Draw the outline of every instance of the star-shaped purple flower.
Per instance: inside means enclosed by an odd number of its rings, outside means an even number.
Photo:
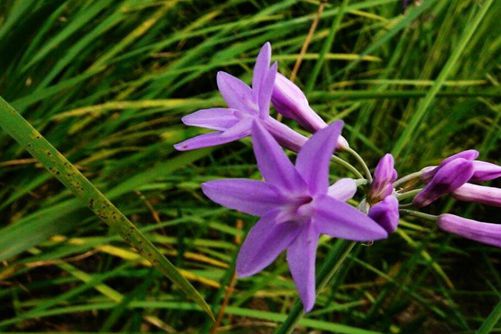
[[[219,91],[228,105],[228,108],[218,108],[202,109],[182,118],[183,124],[215,130],[215,132],[203,134],[174,145],[177,150],[184,151],[223,144],[238,140],[250,135],[252,124],[257,121],[270,132],[280,144],[296,151],[304,144],[307,138],[269,116],[269,111],[277,70],[277,64],[273,63],[270,67],[271,57],[271,46],[268,41],[262,47],[257,57],[252,80],[252,88],[247,85],[239,79],[225,72],[220,71],[217,75],[217,83]]]
[[[238,275],[242,277],[250,276],[264,269],[283,251],[287,249],[287,259],[290,270],[306,312],[312,309],[315,301],[315,262],[317,245],[320,234],[327,234],[333,237],[357,241],[376,240],[386,238],[388,233],[365,214],[344,202],[356,193],[356,185],[353,180],[343,179],[329,187],[329,169],[330,161],[343,125],[340,120],[317,132],[301,147],[294,166],[275,140],[259,122],[254,122],[252,129],[253,147],[258,167],[265,181],[246,179],[226,179],[207,182],[202,185],[203,192],[215,202],[227,207],[261,217],[250,231],[240,250],[236,267]]]

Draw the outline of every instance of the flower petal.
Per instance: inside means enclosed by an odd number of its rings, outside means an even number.
[[[367,241],[383,239],[388,236],[387,232],[373,220],[365,214],[353,207],[345,203],[332,198],[328,196],[321,196],[315,200],[315,214],[313,218],[313,222],[318,232],[323,234],[327,234],[333,237],[356,241]]]
[[[471,149],[469,150],[465,150],[450,156],[447,158],[441,161],[441,163],[435,168],[431,168],[427,170],[423,170],[424,173],[423,173],[421,177],[423,181],[427,182],[442,168],[447,164],[452,161],[456,159],[463,159],[472,161],[479,157],[479,153],[477,150]]]
[[[259,170],[266,181],[282,189],[290,191],[304,188],[305,184],[300,176],[282,149],[276,141],[271,135],[259,122],[255,121],[252,128],[253,147]]]
[[[252,114],[257,114],[257,106],[256,101],[253,96],[251,88],[239,79],[225,72],[221,71],[217,73],[217,82],[218,88],[220,92],[227,104],[231,108],[236,109]]]
[[[237,258],[236,269],[238,276],[243,277],[250,276],[262,270],[274,261],[278,255],[290,245],[300,232],[300,228],[297,224],[281,223],[276,223],[274,220],[279,210],[272,210],[263,216],[250,230],[241,248]]]
[[[256,59],[256,62],[253,71],[252,85],[252,89],[255,94],[256,99],[258,97],[269,70],[270,66],[271,56],[271,44],[267,41],[261,48],[259,53]]]
[[[185,125],[201,127],[216,130],[223,131],[231,127],[237,123],[238,119],[235,115],[235,109],[225,108],[211,108],[209,109],[205,109],[199,110],[182,118],[182,121]]]
[[[328,188],[328,195],[333,198],[339,201],[345,202],[352,198],[356,194],[357,190],[357,186],[355,180],[348,178],[342,178],[336,182]]]
[[[260,216],[264,214],[284,202],[281,196],[271,187],[262,181],[247,179],[223,179],[219,180],[209,181],[202,184],[202,189],[205,195],[215,202],[223,206],[250,214]]]
[[[298,154],[296,162],[296,168],[308,185],[311,193],[326,193],[328,188],[329,180],[328,180],[331,157],[335,149],[343,125],[343,121],[336,121],[326,127],[316,132],[303,146]]]
[[[396,197],[392,195],[388,195],[384,200],[376,204],[369,209],[368,216],[386,230],[388,234],[393,233],[396,229],[399,222],[399,205],[398,201]]]
[[[456,189],[452,194],[454,198],[464,201],[471,202],[475,202],[497,207],[501,207],[501,188],[490,187],[486,186],[482,186],[469,183],[467,183]]]
[[[277,71],[277,63],[275,62],[268,71],[263,81],[259,91],[258,96],[259,115],[262,117],[269,115],[269,112],[271,100],[271,96],[273,91],[273,87]]]
[[[443,214],[439,216],[437,223],[440,228],[445,231],[451,233],[486,244],[498,247],[501,247],[501,224],[486,223],[465,218],[449,214]]]
[[[174,145],[174,148],[179,151],[184,151],[202,148],[214,146],[223,144],[238,140],[246,136],[245,134],[241,134],[230,136],[223,136],[221,132],[213,132],[215,133],[202,134],[179,143]]]
[[[304,312],[309,312],[313,307],[315,303],[316,292],[315,291],[315,269],[316,251],[318,243],[319,235],[310,221],[306,226],[303,227],[301,232],[287,250],[287,259],[290,271],[303,304]]]

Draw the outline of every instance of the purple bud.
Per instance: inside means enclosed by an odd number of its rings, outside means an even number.
[[[440,197],[457,189],[467,182],[473,174],[473,165],[472,161],[461,158],[457,158],[447,163],[443,166],[438,168],[437,172],[423,190],[414,198],[413,203],[418,207],[423,207],[428,205]]]
[[[463,201],[472,202],[476,202],[497,207],[501,207],[501,189],[492,187],[483,186],[467,183],[457,189],[452,193],[455,198]]]
[[[374,179],[371,188],[369,197],[372,203],[378,202],[392,194],[393,190],[393,183],[397,178],[397,172],[394,167],[394,157],[390,154],[386,154],[381,158],[376,167],[374,173]]]
[[[307,130],[313,133],[320,129],[325,128],[327,124],[309,105],[308,101],[305,95],[298,86],[281,74],[277,73],[273,89],[271,101],[276,110],[285,117],[296,121]],[[345,148],[349,147],[348,142],[341,135],[338,140],[337,148]]]
[[[492,180],[501,177],[501,166],[492,163],[481,161],[473,161],[474,169],[474,173],[470,181],[479,182]]]
[[[440,229],[460,236],[486,244],[498,247],[501,247],[501,224],[486,223],[465,218],[450,214],[443,214],[439,216],[437,223]]]
[[[381,226],[384,229],[389,233],[393,233],[396,229],[399,221],[399,204],[397,199],[394,195],[389,195],[382,201],[376,204],[369,209],[368,216]]]
[[[479,152],[476,150],[470,149],[472,150],[466,150],[455,154],[450,156],[442,161],[437,167],[425,167],[425,169],[423,169],[423,173],[421,177],[424,182],[429,182],[430,179],[442,168],[447,164],[453,160],[461,158],[467,160],[474,160],[479,156]]]

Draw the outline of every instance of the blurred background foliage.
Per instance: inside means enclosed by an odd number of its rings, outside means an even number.
[[[403,10],[401,1],[391,0],[298,1],[132,0],[4,0],[0,2],[0,95],[12,104],[132,220],[204,295],[221,319],[217,329],[221,333],[270,333],[283,322],[297,295],[283,258],[255,277],[234,281],[232,270],[239,243],[255,219],[214,205],[201,194],[199,183],[212,178],[258,176],[249,140],[212,149],[183,153],[175,152],[171,145],[199,132],[180,125],[180,117],[195,110],[224,104],[216,91],[215,76],[218,69],[230,72],[249,82],[254,59],[261,44],[270,40],[280,71],[289,77],[298,58],[302,60],[295,82],[306,91],[314,109],[328,121],[342,118],[346,121],[345,137],[373,166],[386,151],[395,153],[400,176],[438,162],[442,158],[463,149],[478,148],[483,159],[500,164],[501,110],[501,36],[499,32],[501,1],[494,2],[466,44],[463,38],[485,1],[470,0],[454,1],[421,0]],[[0,134],[0,331],[127,332],[209,333],[213,325],[202,312],[106,227],[4,132]],[[319,294],[315,310],[296,328],[297,333],[315,332],[354,333],[472,333],[482,326],[490,327],[500,315],[501,250],[446,235],[424,220],[405,218],[400,229],[387,240],[371,245],[358,245],[332,283]],[[448,211],[500,224],[500,210],[443,199],[426,211],[433,213]],[[419,106],[445,68],[446,80],[427,108]],[[304,57],[299,55],[321,5],[323,9]],[[318,264],[335,242],[324,237],[319,247]],[[333,167],[333,177],[347,176],[346,171]],[[456,51],[460,56],[449,68],[445,67]],[[220,309],[226,297],[229,305]]]

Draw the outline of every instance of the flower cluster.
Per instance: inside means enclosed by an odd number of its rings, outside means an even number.
[[[259,217],[258,221],[250,230],[238,254],[236,270],[240,277],[254,275],[272,263],[281,252],[286,251],[289,268],[306,312],[313,308],[315,301],[315,264],[317,244],[321,234],[353,241],[370,241],[383,239],[396,230],[402,206],[398,201],[410,193],[397,188],[418,175],[426,185],[421,191],[414,193],[413,205],[418,208],[425,207],[442,196],[450,194],[457,199],[501,206],[501,189],[472,184],[501,177],[501,166],[477,160],[478,152],[473,150],[461,152],[444,160],[439,166],[429,167],[398,180],[393,155],[383,155],[371,176],[366,164],[341,135],[343,121],[336,121],[328,124],[311,108],[305,95],[300,88],[277,71],[277,63],[271,64],[271,45],[265,42],[257,57],[250,86],[226,72],[217,73],[217,86],[228,107],[204,109],[182,118],[183,124],[215,130],[174,145],[177,150],[190,150],[227,143],[251,136],[257,166],[264,180],[242,179],[226,179],[210,181],[201,185],[204,194],[220,205]],[[443,213],[435,219],[442,230],[485,243],[501,247],[501,225],[479,222]],[[354,172],[359,179],[343,178],[330,185],[330,165],[336,151],[344,151],[353,154],[366,172],[366,177],[345,160],[335,157]],[[313,135],[308,138],[270,116],[270,105],[283,116],[295,121]],[[298,152],[294,164],[290,161],[282,148]],[[348,203],[359,191],[362,195],[357,208]]]

